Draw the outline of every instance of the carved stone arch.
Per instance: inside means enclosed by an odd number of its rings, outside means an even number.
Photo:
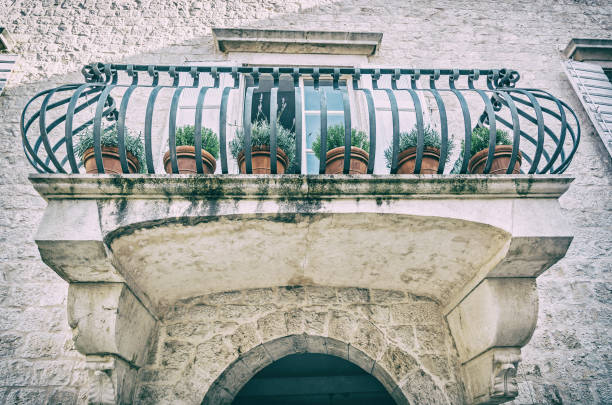
[[[293,354],[310,353],[324,354],[339,357],[357,365],[381,383],[398,405],[410,404],[402,388],[401,382],[396,380],[387,370],[366,354],[348,343],[329,337],[305,334],[295,334],[278,338],[261,344],[242,354],[224,370],[209,388],[202,401],[202,405],[213,405],[231,404],[234,398],[246,383],[265,367],[280,359]]]

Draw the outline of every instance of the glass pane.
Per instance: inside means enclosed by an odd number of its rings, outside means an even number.
[[[313,152],[308,152],[306,153],[307,163],[307,173],[310,174],[318,174],[319,172],[319,160]]]
[[[311,86],[304,86],[305,108],[306,111],[318,111],[320,108],[319,93]]]
[[[320,113],[314,114],[306,114],[305,122],[306,140],[306,144],[307,148],[311,148],[314,141],[320,134]],[[328,127],[340,124],[340,126],[344,124],[344,114],[328,114],[327,119]]]
[[[306,148],[312,148],[312,144],[320,132],[320,114],[307,114],[306,117],[305,127],[306,135]]]
[[[335,90],[330,86],[322,86],[319,88],[324,90],[327,97],[327,107],[328,111],[343,111],[343,107],[342,94],[340,90]],[[320,110],[320,97],[319,92],[314,89],[314,87],[306,85],[304,88],[305,102],[305,107],[306,111],[316,111]],[[342,90],[346,87],[340,86]]]
[[[336,90],[334,91],[332,87],[324,87],[327,98],[327,107],[328,111],[342,111],[344,110],[341,90]]]

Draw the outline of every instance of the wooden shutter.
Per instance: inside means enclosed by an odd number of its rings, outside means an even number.
[[[1,95],[4,88],[13,69],[15,63],[17,59],[18,55],[10,54],[4,54],[0,53],[0,93]]]
[[[600,65],[569,60],[563,63],[565,71],[572,85],[595,127],[596,131],[602,139],[609,153],[612,157],[612,85]]]

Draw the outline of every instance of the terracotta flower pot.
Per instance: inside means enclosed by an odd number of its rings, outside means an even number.
[[[345,147],[338,147],[328,151],[326,154],[326,165],[325,174],[342,174],[344,169],[344,159]],[[349,174],[365,174],[367,170],[369,155],[366,151],[360,148],[352,146],[351,149]]]
[[[179,174],[197,174],[197,169],[195,155],[195,146],[177,146],[176,149],[178,170]],[[203,149],[201,151],[203,167],[203,174],[213,174],[216,168],[216,160],[210,153]],[[172,168],[170,156],[170,151],[167,151],[163,158],[164,168],[167,173],[172,173]]]
[[[270,149],[268,145],[263,145],[261,146],[255,146],[251,148],[252,174],[271,174],[271,160]],[[284,174],[288,166],[289,162],[288,158],[283,149],[277,148],[277,174]],[[240,173],[246,173],[246,163],[244,151],[241,151],[237,157]]]
[[[511,145],[497,145],[495,148],[494,156],[489,174],[506,174],[511,158],[513,146]],[[474,174],[483,174],[488,154],[488,148],[480,151],[471,158],[468,163],[468,172]],[[519,150],[512,173],[516,174],[520,173],[520,169],[522,156]]]
[[[420,174],[437,174],[440,157],[440,149],[432,147],[425,147],[423,153],[421,165]],[[397,174],[414,174],[416,161],[417,149],[415,146],[402,151],[398,155],[398,167]]]
[[[104,146],[103,144],[101,148],[102,154],[102,158],[105,174],[123,174],[120,161],[118,147]],[[94,148],[92,147],[85,151],[82,158],[83,164],[88,174],[95,174],[99,172],[96,162]],[[139,160],[129,152],[127,152],[127,158],[129,173],[138,173],[140,168]]]

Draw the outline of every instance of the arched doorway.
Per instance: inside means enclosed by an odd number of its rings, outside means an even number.
[[[313,353],[302,353],[287,356],[272,363],[256,374],[239,392],[234,399],[233,405],[273,405],[277,404],[290,405],[363,405],[369,404],[386,405],[395,405],[396,403],[378,380],[353,363],[338,357],[325,354]]]
[[[411,364],[415,361],[408,355],[401,355],[398,349],[388,348],[387,364],[377,362],[365,353],[357,348],[334,338],[307,334],[295,334],[274,339],[258,345],[243,353],[229,365],[225,369],[208,388],[201,405],[259,404],[314,405],[373,404],[392,405],[409,403],[404,393],[397,383],[397,376],[390,375],[387,369],[406,369],[402,364],[407,361]],[[309,391],[295,382],[308,383],[313,389]],[[321,388],[317,382],[326,381],[327,388]],[[272,387],[277,391],[266,390],[264,386]],[[289,383],[293,383],[294,390],[289,390]],[[286,387],[284,393],[279,390],[280,386]],[[345,381],[346,385],[340,385],[341,380]],[[275,397],[284,397],[274,402]],[[309,380],[308,376],[319,378]],[[377,399],[371,401],[368,396]],[[300,403],[300,397],[305,398]],[[348,396],[349,400],[342,400]],[[235,401],[239,397],[241,402]],[[318,399],[312,396],[319,395]],[[285,380],[281,378],[294,378]]]

